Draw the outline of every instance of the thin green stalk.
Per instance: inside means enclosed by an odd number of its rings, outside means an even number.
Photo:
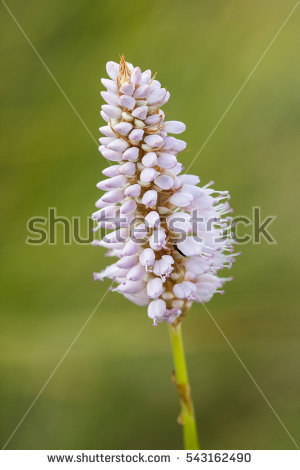
[[[174,380],[180,397],[181,409],[180,421],[183,426],[183,430],[184,450],[200,449],[199,445],[197,429],[190,389],[187,371],[182,338],[181,324],[176,326],[170,325],[169,329],[172,347],[175,370],[175,375]]]

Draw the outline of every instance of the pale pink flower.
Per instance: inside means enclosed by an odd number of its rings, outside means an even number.
[[[222,287],[227,279],[217,276],[218,271],[226,267],[230,268],[234,260],[232,239],[224,234],[231,221],[227,191],[219,192],[211,188],[212,183],[199,187],[199,176],[182,173],[183,168],[176,156],[186,148],[186,142],[168,134],[179,134],[185,131],[185,124],[179,121],[165,121],[165,115],[161,108],[169,99],[170,94],[152,75],[150,69],[144,72],[128,63],[122,57],[120,64],[111,61],[106,64],[109,78],[100,80],[106,89],[100,93],[106,104],[102,105],[101,115],[107,124],[99,128],[102,135],[99,150],[105,159],[115,162],[102,171],[105,178],[96,185],[105,192],[96,203],[97,211],[92,214],[97,224],[95,231],[104,228],[113,230],[100,240],[94,240],[93,245],[109,248],[108,255],[117,257],[118,261],[107,267],[100,273],[94,273],[95,280],[112,279],[116,284],[114,290],[138,305],[148,306],[148,315],[155,324],[165,321],[176,324],[180,322],[193,301],[208,302],[216,292],[223,293]]]

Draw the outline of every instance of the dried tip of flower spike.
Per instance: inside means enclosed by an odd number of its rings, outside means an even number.
[[[125,60],[125,58],[124,54],[122,54],[120,59],[119,72],[117,79],[117,84],[119,88],[121,87],[123,83],[129,81],[129,80],[131,73],[129,68]]]

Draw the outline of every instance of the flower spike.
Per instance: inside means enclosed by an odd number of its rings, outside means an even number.
[[[106,90],[100,93],[106,103],[102,107],[101,115],[107,124],[99,129],[103,136],[99,150],[104,158],[114,163],[102,172],[107,177],[96,186],[106,192],[96,203],[98,210],[92,215],[99,225],[94,229],[103,228],[113,229],[103,239],[92,244],[96,246],[103,246],[109,249],[109,256],[115,256],[119,260],[94,276],[94,280],[113,279],[116,284],[113,290],[122,294],[128,299],[138,305],[148,306],[148,315],[155,325],[163,321],[175,325],[179,324],[193,301],[208,302],[216,292],[223,293],[222,287],[227,279],[217,276],[218,271],[226,267],[231,267],[234,257],[232,253],[234,241],[228,234],[231,222],[228,191],[214,191],[211,187],[213,181],[200,188],[198,176],[181,173],[183,168],[177,157],[186,147],[186,142],[168,134],[178,135],[185,131],[185,124],[178,121],[165,121],[165,115],[161,108],[169,100],[170,94],[148,70],[142,72],[140,68],[128,63],[122,54],[120,64],[111,61],[107,63],[106,69],[109,77],[101,80]]]

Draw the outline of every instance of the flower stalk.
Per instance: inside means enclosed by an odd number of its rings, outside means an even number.
[[[97,183],[97,187],[104,193],[96,202],[97,209],[92,216],[96,223],[94,232],[106,231],[105,236],[92,242],[94,246],[108,248],[107,256],[115,258],[114,262],[99,272],[94,272],[94,280],[113,279],[114,285],[113,290],[141,307],[147,307],[148,315],[155,326],[166,321],[169,327],[175,366],[174,380],[179,394],[182,409],[180,419],[183,426],[184,443],[185,449],[199,449],[196,424],[182,342],[181,323],[193,302],[206,303],[217,293],[224,294],[223,285],[232,278],[219,277],[219,272],[225,268],[230,269],[238,253],[234,253],[231,225],[232,221],[228,191],[213,190],[213,181],[201,186],[198,175],[185,174],[183,164],[177,159],[187,146],[186,142],[169,134],[180,134],[185,131],[185,124],[180,121],[166,121],[164,112],[161,108],[169,101],[170,94],[152,74],[149,69],[142,72],[139,67],[135,67],[122,56],[119,64],[109,61],[106,66],[108,77],[100,80],[106,90],[100,93],[105,102],[100,113],[106,124],[99,129],[103,135],[100,139],[99,152],[111,164],[101,172],[106,178]]]
[[[197,428],[195,416],[187,370],[183,344],[181,326],[180,322],[177,326],[169,325],[169,330],[172,348],[175,371],[174,370],[173,380],[175,384],[179,395],[181,407],[181,413],[179,416],[179,421],[183,428],[183,432],[184,450],[195,450],[200,449],[199,444]]]

